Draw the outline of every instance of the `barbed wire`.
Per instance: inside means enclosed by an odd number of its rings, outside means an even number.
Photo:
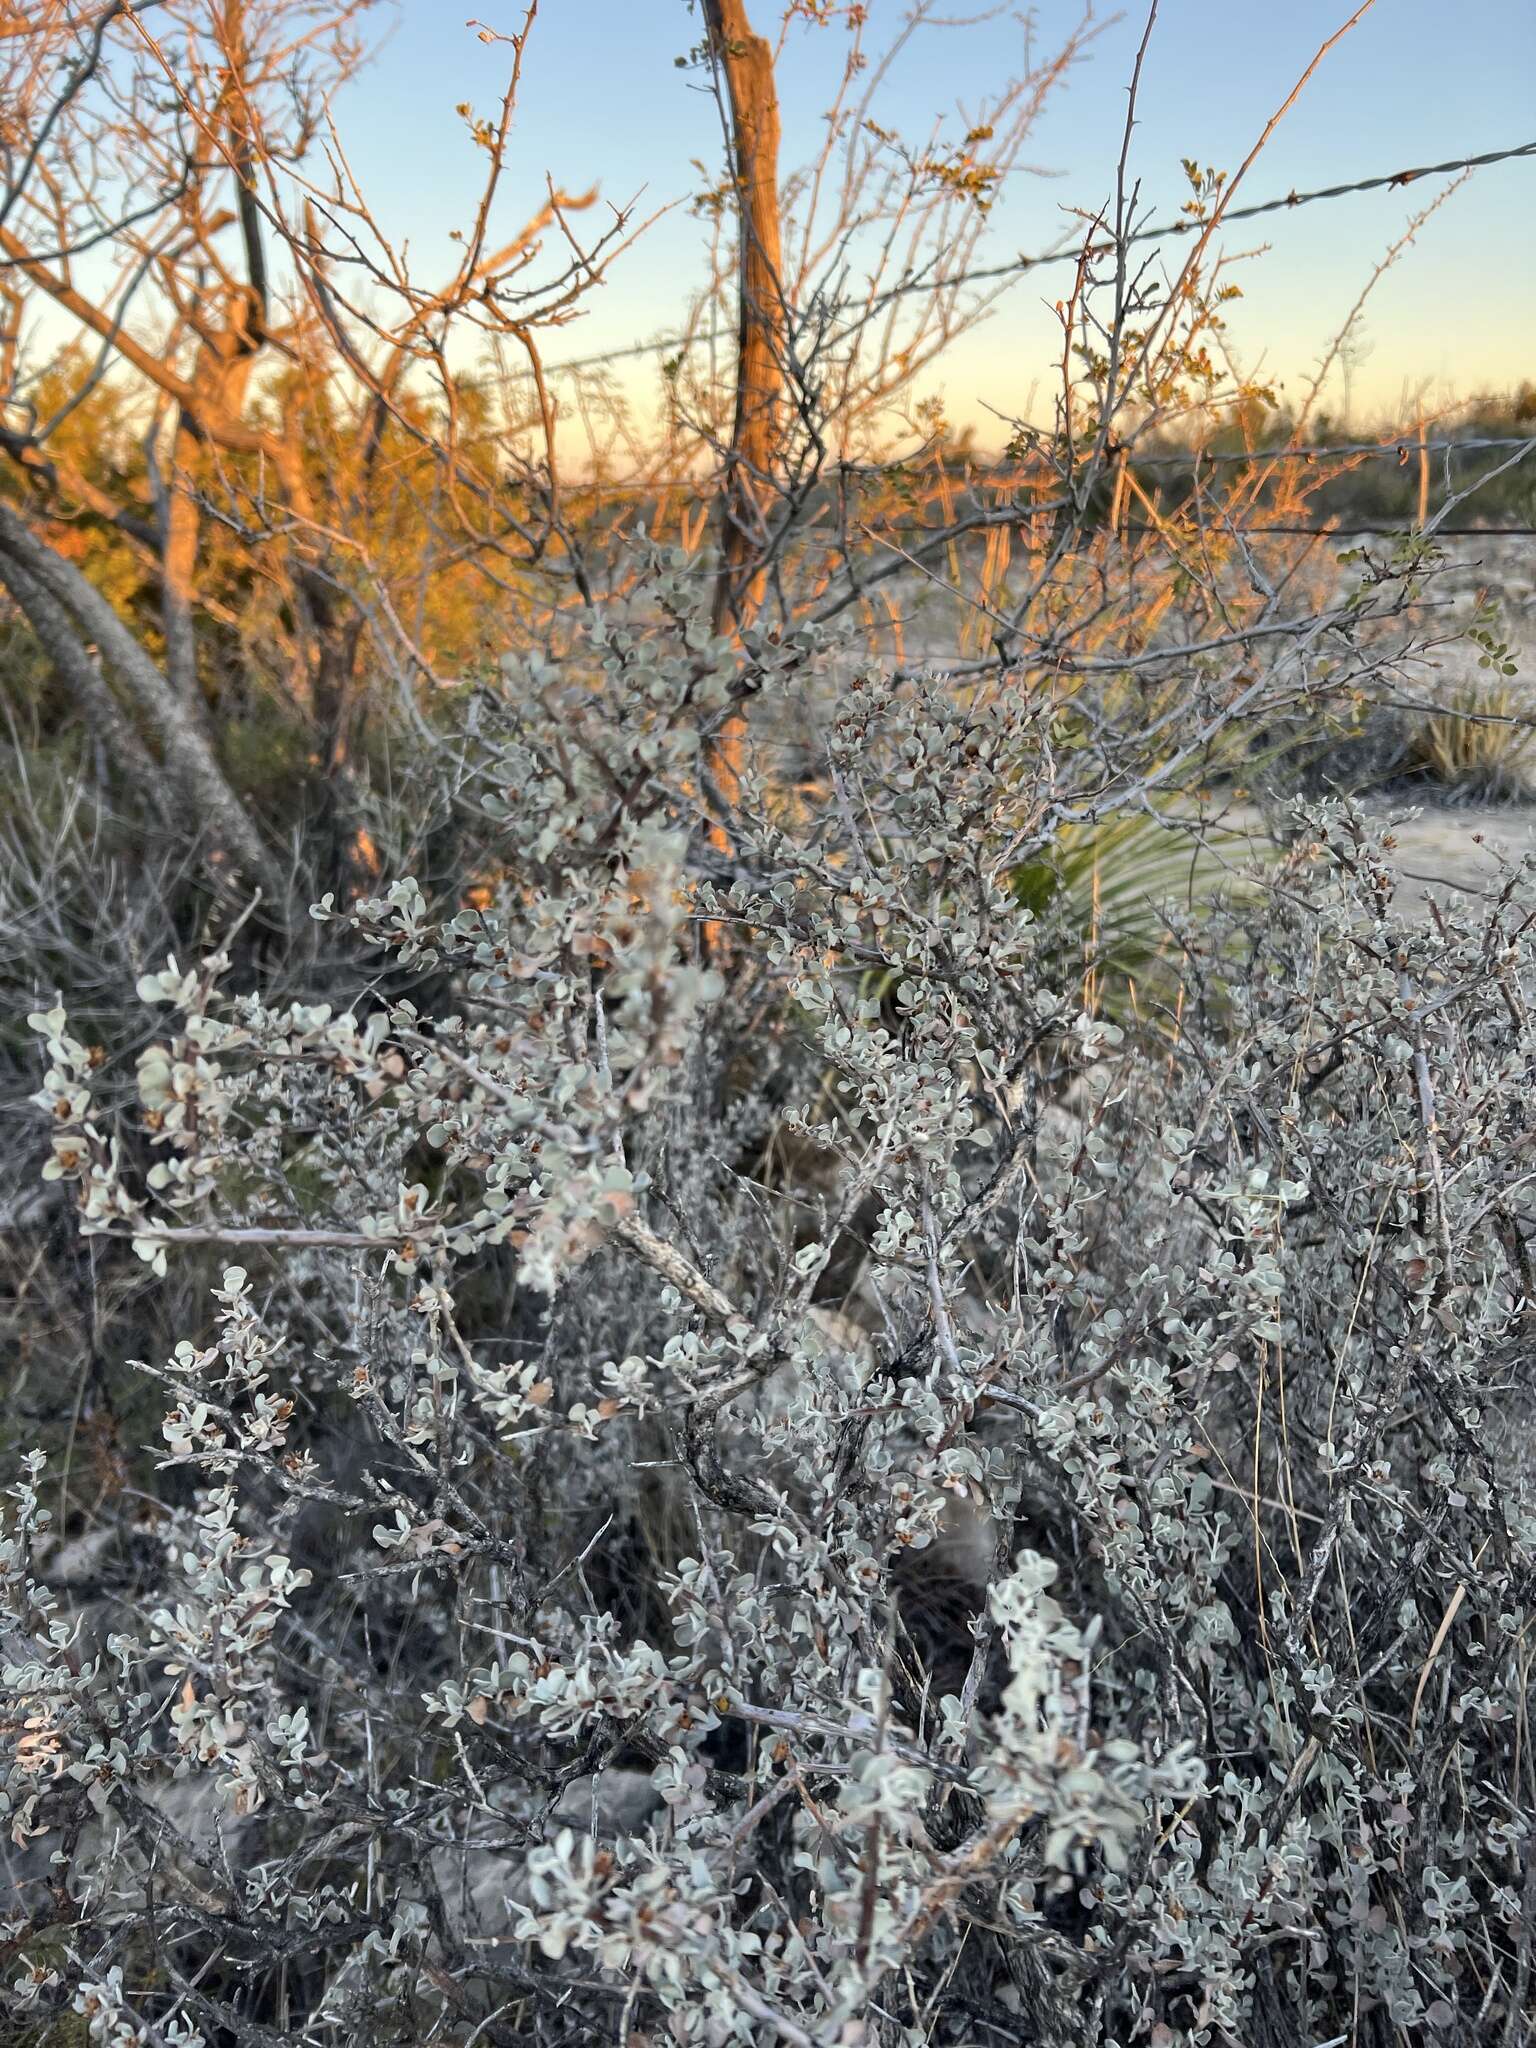
[[[1215,464],[1261,465],[1286,461],[1312,461],[1319,458],[1393,456],[1402,468],[1422,455],[1451,452],[1456,454],[1529,448],[1536,439],[1535,422],[1531,432],[1517,435],[1419,438],[1411,434],[1377,442],[1327,443],[1217,451],[1196,449],[1142,455],[1133,449],[1112,451],[1127,454],[1127,466],[1136,473],[1157,467],[1196,470]],[[666,473],[650,478],[641,494],[656,496],[677,492],[709,495],[715,487],[697,474]],[[968,480],[981,488],[999,488],[1006,480],[1005,464],[977,464]],[[590,495],[631,500],[637,488],[631,484],[583,485]],[[885,470],[848,463],[836,472],[847,477],[880,479]],[[1441,531],[1488,531],[1482,527]]]
[[[1464,172],[1502,162],[1536,156],[1535,142],[1376,175],[1326,187],[1290,193],[1229,211],[1220,217],[1222,226],[1304,206],[1375,190],[1400,188],[1428,177]],[[917,291],[949,291],[967,284],[997,280],[1057,264],[1087,260],[1111,252],[1114,242],[1090,243],[1085,246],[1075,243],[1032,256],[1020,256],[1003,263],[971,269],[936,283],[927,277],[902,280],[859,310],[860,323],[900,297]],[[544,375],[567,374],[696,344],[705,337],[697,334],[675,334],[601,353],[543,365]],[[1188,218],[1134,231],[1125,238],[1127,245],[1173,238],[1201,231],[1208,224],[1204,219]],[[532,378],[532,370],[518,370],[512,375]],[[790,309],[793,318],[803,317],[797,309]]]
[[[1504,161],[1536,156],[1536,140],[1527,144],[1360,179],[1328,187],[1290,193],[1225,212],[1219,219],[1222,226],[1323,201],[1372,190],[1404,187],[1423,178],[1467,171]],[[1090,243],[1085,252],[1072,248],[960,273],[953,283],[980,281],[1063,261],[1077,261],[1084,252],[1089,257],[1111,253],[1116,243],[1108,240],[1096,246]],[[1203,218],[1192,217],[1134,231],[1125,238],[1127,245],[1176,237],[1200,231],[1208,224]],[[888,298],[923,286],[915,284],[892,287]]]
[[[1400,523],[1344,526],[1316,526],[1285,524],[1264,524],[1242,528],[1243,537],[1270,535],[1314,538],[1324,540],[1370,537],[1414,538],[1415,526]],[[1467,524],[1435,526],[1432,537],[1449,536],[1483,539],[1526,538],[1536,537],[1536,525],[1489,527]],[[1127,530],[1140,533],[1157,533],[1160,529],[1146,523],[1132,523]]]
[[[1334,444],[1314,444],[1270,448],[1262,447],[1232,451],[1190,451],[1143,455],[1127,450],[1132,467],[1202,466],[1217,463],[1251,463],[1289,461],[1311,461],[1319,457],[1390,455],[1405,463],[1423,453],[1492,451],[1525,446],[1536,434],[1505,436],[1453,436],[1421,440],[1412,434],[1378,442]]]

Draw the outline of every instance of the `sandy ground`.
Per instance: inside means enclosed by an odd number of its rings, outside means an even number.
[[[1517,857],[1536,851],[1536,804],[1461,809],[1425,808],[1417,818],[1396,825],[1395,865],[1404,882],[1404,903],[1412,902],[1423,912],[1430,898],[1469,893],[1483,895],[1502,887],[1497,856]],[[1524,885],[1522,894],[1536,895],[1535,878]]]
[[[1451,807],[1406,794],[1390,800],[1374,800],[1364,807],[1385,825],[1390,822],[1395,843],[1390,857],[1402,883],[1401,908],[1426,917],[1430,901],[1490,897],[1503,886],[1503,860],[1536,853],[1536,803]],[[1270,837],[1261,813],[1243,806],[1221,813],[1222,830],[1250,834],[1262,845]],[[1536,906],[1535,874],[1522,885],[1522,899]],[[1417,809],[1417,816],[1403,818],[1403,811]]]

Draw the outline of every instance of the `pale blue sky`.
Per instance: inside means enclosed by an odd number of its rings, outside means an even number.
[[[1249,177],[1249,200],[1536,139],[1536,7],[1528,0],[1381,0],[1332,54]],[[606,197],[654,206],[687,196],[699,183],[689,159],[719,160],[718,119],[694,77],[673,62],[700,34],[686,0],[543,0],[527,55],[504,225],[541,195],[546,173],[570,189],[598,180]],[[1354,375],[1357,410],[1395,406],[1404,385],[1427,385],[1432,399],[1536,376],[1536,158],[1480,171],[1426,227],[1418,245],[1376,290],[1364,323],[1365,353]],[[338,102],[338,121],[379,218],[410,238],[427,271],[472,198],[481,162],[453,109],[460,100],[492,113],[507,53],[481,43],[460,7],[437,0],[402,0],[371,18],[387,34],[375,61]],[[1233,171],[1323,39],[1349,16],[1343,0],[1164,0],[1145,70],[1132,165],[1164,218],[1178,207],[1184,155]],[[1320,205],[1228,232],[1228,248],[1270,247],[1242,276],[1246,295],[1231,324],[1243,362],[1294,389],[1344,316],[1376,261],[1436,187],[1427,184]],[[1097,206],[1110,194],[1132,58],[1145,16],[1141,7],[1105,24],[1087,57],[1049,102],[1027,155],[1051,177],[1019,175],[995,213],[994,258],[1049,245],[1061,232],[1064,206]],[[941,389],[955,418],[1023,410],[1049,379],[1053,327],[1041,301],[1056,297],[1062,272],[1027,281],[925,388]],[[625,259],[591,312],[548,352],[578,355],[665,331],[698,275],[699,225],[680,208]],[[884,104],[890,124],[924,136],[934,115],[966,109],[1017,61],[1022,17],[1011,9],[962,29],[930,29],[893,78]],[[781,70],[786,167],[810,154],[840,65],[842,31],[795,28]],[[1037,49],[1057,44],[1079,17],[1063,0],[1045,0],[1033,10]],[[480,18],[499,30],[517,26],[524,10],[509,0],[480,0]],[[899,0],[870,0],[870,47],[901,19]],[[780,10],[757,0],[753,20],[772,32]]]

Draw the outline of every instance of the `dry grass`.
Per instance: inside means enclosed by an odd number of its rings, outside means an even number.
[[[1463,799],[1484,801],[1527,799],[1536,793],[1536,721],[1528,692],[1515,683],[1466,682],[1455,687],[1442,707],[1424,718],[1410,736],[1410,755],[1414,765]]]

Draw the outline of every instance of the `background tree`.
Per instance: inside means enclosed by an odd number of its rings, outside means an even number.
[[[274,592],[289,657],[283,692],[305,724],[330,801],[347,811],[348,760],[368,708],[358,695],[358,660],[365,633],[411,692],[433,671],[406,622],[398,560],[384,559],[400,455],[422,457],[454,549],[539,557],[558,518],[553,453],[536,496],[545,525],[512,518],[513,546],[496,536],[505,495],[476,470],[485,439],[470,426],[444,342],[472,300],[476,319],[532,349],[539,324],[564,312],[602,275],[602,248],[568,255],[548,290],[522,281],[543,229],[570,216],[572,200],[556,190],[522,231],[495,251],[486,246],[527,33],[509,39],[511,72],[498,120],[476,131],[487,160],[486,182],[456,275],[430,289],[418,286],[377,233],[341,162],[312,183],[331,94],[357,67],[365,1],[317,9],[303,0],[222,0],[149,12],[109,2],[94,8],[59,7],[7,50],[12,152],[0,235],[20,327],[23,295],[48,304],[90,338],[79,387],[44,415],[18,350],[11,350],[6,445],[45,524],[5,526],[6,577],[19,601],[40,584],[52,594],[48,646],[70,688],[85,689],[82,648],[99,642],[112,675],[132,690],[141,743],[163,754],[183,800],[279,909],[288,894],[274,858],[216,764],[201,707],[199,637],[210,521],[242,549],[255,581]],[[104,517],[145,557],[158,586],[158,630],[133,659],[50,544],[47,522]],[[115,500],[54,454],[72,411],[106,378],[125,391],[142,435],[141,508]],[[383,295],[384,310],[352,305],[334,282],[333,231]],[[333,858],[352,844],[346,831],[333,836]],[[458,523],[472,503],[481,533]]]

